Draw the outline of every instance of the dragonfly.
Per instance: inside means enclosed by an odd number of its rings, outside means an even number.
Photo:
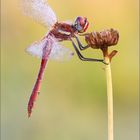
[[[78,16],[74,22],[73,23],[67,22],[60,22],[58,21],[55,13],[49,5],[47,0],[22,0],[22,8],[24,12],[24,14],[32,18],[32,19],[48,28],[48,31],[44,37],[40,40],[35,42],[29,46],[26,50],[28,53],[34,56],[41,58],[41,63],[37,78],[30,97],[28,104],[28,117],[30,117],[32,112],[33,106],[38,94],[39,94],[41,83],[45,69],[49,59],[54,59],[59,60],[64,58],[65,57],[69,57],[73,56],[73,52],[66,48],[61,45],[60,42],[65,41],[65,40],[72,41],[71,38],[75,38],[76,35],[80,33],[84,33],[87,29],[89,25],[89,23],[86,17],[84,17]],[[83,56],[83,60],[98,61],[102,62],[104,60],[98,60],[90,58],[84,58]]]
[[[32,112],[33,106],[38,94],[39,94],[41,83],[46,66],[49,59],[59,59],[63,58],[66,53],[67,56],[71,56],[74,54],[67,48],[63,47],[59,42],[66,40],[71,40],[71,38],[75,36],[75,34],[81,33],[85,32],[88,27],[89,23],[86,17],[77,17],[74,23],[62,22],[58,22],[57,18],[55,13],[50,6],[49,7],[48,1],[42,0],[22,0],[22,7],[24,14],[30,17],[36,21],[37,22],[44,25],[44,26],[48,28],[48,31],[44,37],[40,40],[35,42],[29,46],[26,50],[28,53],[34,56],[41,58],[41,63],[37,78],[30,97],[28,104],[28,117],[30,117]]]

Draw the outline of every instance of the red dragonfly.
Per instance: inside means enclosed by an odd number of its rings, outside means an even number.
[[[71,40],[72,37],[75,37],[76,34],[85,32],[88,27],[89,23],[88,24],[87,18],[83,17],[77,17],[74,23],[60,22],[59,23],[54,12],[45,0],[21,0],[23,1],[22,6],[25,14],[33,19],[38,22],[49,28],[49,30],[45,36],[39,41],[34,43],[26,49],[28,53],[41,58],[41,62],[40,69],[38,74],[37,79],[33,88],[32,93],[29,100],[28,105],[28,117],[30,117],[32,112],[32,109],[34,105],[34,103],[39,92],[42,79],[46,65],[48,61],[48,59],[55,58],[53,59],[58,59],[62,58],[67,54],[66,56],[71,56],[72,54],[73,53],[66,48],[60,45],[59,42],[66,40]]]

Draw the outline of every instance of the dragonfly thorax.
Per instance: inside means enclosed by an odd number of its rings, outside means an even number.
[[[72,24],[62,22],[58,23],[60,22],[57,22],[50,31],[50,34],[54,36],[54,37],[60,41],[66,40],[70,40],[71,37],[73,37],[75,36],[73,35],[78,33],[76,29]]]

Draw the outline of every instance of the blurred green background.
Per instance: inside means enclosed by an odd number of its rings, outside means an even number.
[[[25,53],[25,48],[33,42],[42,38],[47,31],[46,29],[29,18],[22,15],[18,0],[1,0],[1,17],[2,21],[1,26],[1,74],[1,116],[2,114],[1,123],[2,129],[1,136],[2,140],[75,140],[107,140],[107,107],[106,86],[105,73],[103,69],[104,65],[99,63],[85,62],[81,62],[75,54],[74,58],[67,62],[60,62],[50,61],[46,70],[42,84],[41,93],[36,102],[31,119],[27,119],[27,103],[39,69],[40,60]],[[138,140],[139,136],[139,97],[139,25],[139,0],[75,0],[48,0],[50,5],[56,13],[60,21],[73,20],[79,15],[87,17],[90,23],[87,33],[94,30],[98,31],[112,27],[118,30],[120,34],[120,39],[118,45],[111,49],[117,49],[119,52],[112,62],[112,67],[114,98],[114,130],[115,140]],[[82,54],[89,57],[102,57],[101,52],[97,50],[89,49]],[[69,42],[64,42],[64,45],[72,49],[73,49]]]

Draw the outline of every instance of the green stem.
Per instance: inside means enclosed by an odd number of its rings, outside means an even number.
[[[114,139],[113,136],[114,138],[113,133],[113,97],[112,82],[111,67],[111,65],[110,60],[108,56],[105,57],[105,62],[109,63],[108,64],[108,66],[107,64],[105,70],[106,72],[107,89],[107,95],[108,109],[108,140],[112,140]]]

